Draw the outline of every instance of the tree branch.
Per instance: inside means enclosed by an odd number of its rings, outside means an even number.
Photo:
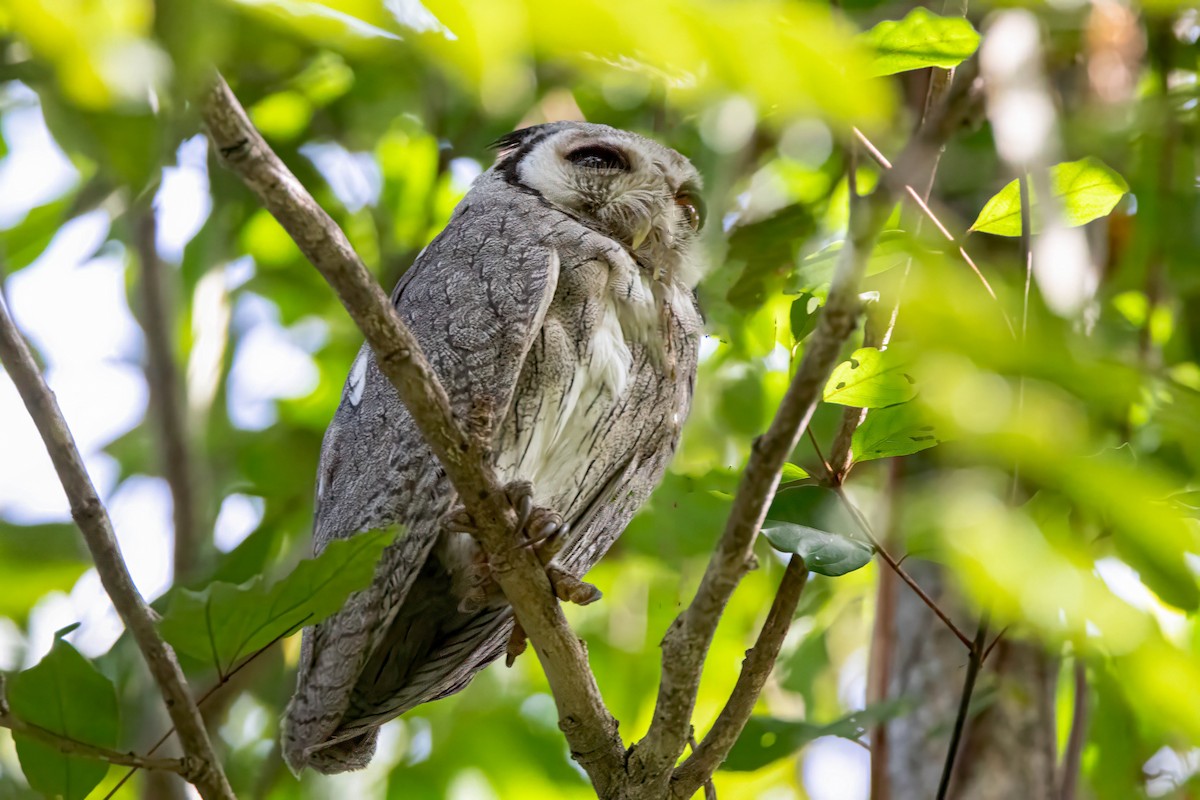
[[[747,723],[773,667],[790,626],[809,574],[802,558],[793,554],[789,562],[770,610],[754,646],[747,655],[732,693],[709,732],[687,760],[677,768],[671,780],[671,795],[678,798],[690,798],[724,761]]]
[[[172,495],[174,532],[174,580],[178,585],[196,573],[200,546],[200,530],[193,472],[180,378],[176,366],[173,335],[163,265],[156,251],[156,224],[153,209],[147,208],[135,217],[135,243],[141,270],[138,283],[141,297],[140,321],[146,342],[147,361],[145,371],[150,390],[151,414],[158,426],[158,440],[161,468]]]
[[[172,720],[179,731],[184,752],[197,762],[191,779],[205,800],[231,800],[234,796],[225,777],[175,655],[158,634],[151,611],[133,583],[113,532],[111,521],[90,480],[72,436],[53,395],[40,373],[29,349],[10,316],[6,304],[0,300],[0,357],[41,435],[70,503],[72,515],[83,535],[103,584],[122,620],[133,636],[161,692]]]
[[[0,726],[49,746],[66,755],[77,756],[101,761],[113,764],[143,769],[173,772],[189,780],[193,780],[193,768],[187,759],[142,757],[132,753],[124,753],[88,744],[59,734],[23,720],[8,713],[0,713]]]
[[[599,794],[605,796],[623,767],[624,753],[616,722],[603,703],[583,646],[569,627],[540,562],[530,549],[511,547],[517,518],[493,469],[486,440],[468,435],[453,414],[447,395],[414,338],[375,279],[370,275],[340,228],[317,203],[260,136],[225,81],[217,75],[203,103],[203,118],[222,163],[237,174],[285,229],[334,290],[372,348],[381,371],[390,380],[474,520],[496,578],[538,654],[556,701],[562,728],[574,757],[590,776]]]
[[[861,198],[852,190],[848,236],[838,258],[827,301],[816,330],[807,342],[801,363],[767,432],[755,441],[724,531],[691,604],[674,622],[662,641],[663,672],[650,729],[644,739],[631,750],[628,768],[630,780],[648,787],[645,796],[660,796],[667,787],[671,772],[685,747],[704,661],[720,617],[734,589],[751,564],[753,544],[779,482],[782,466],[798,443],[813,414],[826,381],[856,324],[861,310],[858,291],[872,247],[902,187],[926,171],[930,157],[975,108],[974,69],[965,69],[937,114],[917,132],[893,168],[885,173],[874,193]]]

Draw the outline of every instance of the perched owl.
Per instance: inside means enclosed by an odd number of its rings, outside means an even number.
[[[601,558],[657,483],[672,455],[691,401],[701,327],[692,289],[700,274],[697,233],[702,223],[699,174],[684,156],[646,138],[602,125],[561,121],[520,130],[501,139],[496,164],[477,179],[442,233],[424,250],[394,290],[392,300],[445,387],[458,420],[484,419],[497,474],[530,506],[560,514],[542,525],[542,533],[560,533],[549,569],[579,578]],[[331,541],[398,524],[405,533],[384,552],[373,585],[351,597],[338,614],[304,632],[297,688],[287,709],[282,750],[294,772],[308,765],[326,774],[365,767],[373,754],[379,725],[416,706],[455,693],[505,650],[513,627],[513,612],[491,579],[476,540],[454,523],[457,494],[366,345],[351,368],[342,400],[324,439],[318,477],[314,545],[317,554]]]

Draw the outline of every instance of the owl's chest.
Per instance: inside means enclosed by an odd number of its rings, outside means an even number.
[[[672,301],[660,286],[656,289],[631,263],[629,270],[595,261],[564,267],[559,289],[527,358],[499,450],[497,467],[505,478],[531,481],[537,502],[571,516],[647,440],[661,424],[675,387],[670,339],[672,316],[664,306]]]

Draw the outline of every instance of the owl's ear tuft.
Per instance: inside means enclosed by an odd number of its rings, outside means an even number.
[[[570,123],[552,122],[530,126],[513,131],[501,137],[492,143],[491,147],[497,151],[496,166],[503,165],[518,155],[529,151],[535,143],[566,127]]]

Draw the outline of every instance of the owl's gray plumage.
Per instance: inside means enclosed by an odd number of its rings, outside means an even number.
[[[700,325],[691,287],[698,276],[694,241],[700,176],[682,155],[642,137],[598,124],[554,123],[516,132],[502,140],[498,163],[477,180],[444,229],[396,286],[392,299],[446,389],[458,420],[491,418],[495,466],[503,481],[531,481],[534,503],[559,512],[572,528],[554,563],[580,577],[603,555],[656,484],[673,452],[691,401]],[[351,597],[341,612],[304,633],[297,688],[286,713],[283,753],[295,771],[309,765],[325,773],[362,768],[372,757],[378,725],[418,705],[456,692],[503,651],[512,626],[512,610],[497,593],[479,610],[459,610],[477,545],[468,534],[446,532],[442,520],[456,503],[456,494],[366,345],[351,368],[344,395],[324,440],[319,470],[314,550],[359,532],[399,524],[406,534],[384,552],[373,585]]]

